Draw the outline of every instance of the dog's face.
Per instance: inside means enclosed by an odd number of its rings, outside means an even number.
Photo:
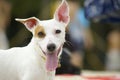
[[[33,32],[33,36],[36,43],[37,41],[37,43],[41,49],[44,53],[45,55],[48,54],[52,54],[56,52],[58,52],[59,53],[65,41],[65,30],[66,24],[62,23],[60,23],[54,19],[46,21],[41,21],[40,20],[39,25],[37,25]]]
[[[58,63],[58,59],[57,59],[60,54],[60,53],[62,49],[62,47],[65,41],[65,31],[66,27],[69,22],[69,8],[67,2],[64,0],[63,0],[61,4],[56,11],[54,15],[54,18],[50,20],[47,20],[41,21],[38,19],[34,17],[33,17],[26,19],[15,19],[18,21],[23,23],[27,28],[27,29],[31,31],[33,35],[34,43],[36,43],[36,44],[42,51],[43,53],[41,54],[47,58],[46,65],[48,71],[52,71],[56,69]]]

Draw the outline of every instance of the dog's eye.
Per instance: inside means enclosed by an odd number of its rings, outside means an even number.
[[[42,32],[39,32],[38,35],[40,37],[44,37],[46,35]]]
[[[60,34],[61,32],[61,30],[56,30],[55,32],[56,34]]]

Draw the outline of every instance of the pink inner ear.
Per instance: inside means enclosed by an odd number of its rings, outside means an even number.
[[[32,28],[37,24],[37,20],[33,19],[28,19],[30,20],[25,21],[25,25],[29,28],[31,29]]]
[[[61,5],[58,11],[58,20],[66,23],[68,22],[68,9],[66,3],[63,3],[62,6]]]

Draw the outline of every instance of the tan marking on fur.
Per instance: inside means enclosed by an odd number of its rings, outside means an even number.
[[[34,36],[40,38],[44,38],[46,35],[44,29],[44,27],[39,25],[39,27],[38,25],[35,29],[35,33]],[[39,36],[38,33],[41,32],[45,35],[42,36]]]
[[[65,29],[66,34],[69,33],[69,26],[67,25]]]

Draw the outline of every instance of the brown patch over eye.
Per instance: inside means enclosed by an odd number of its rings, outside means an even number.
[[[35,37],[44,38],[46,35],[43,27],[41,26],[37,26],[35,30]]]

